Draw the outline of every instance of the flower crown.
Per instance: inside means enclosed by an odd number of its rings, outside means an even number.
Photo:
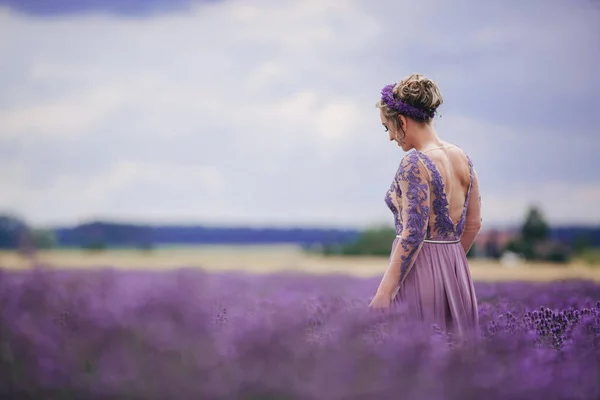
[[[396,84],[391,84],[384,87],[381,92],[382,96],[382,101],[391,109],[401,114],[412,118],[420,121],[424,121],[430,118],[433,118],[435,114],[435,110],[428,112],[412,106],[401,101],[402,100],[394,98],[393,90]]]

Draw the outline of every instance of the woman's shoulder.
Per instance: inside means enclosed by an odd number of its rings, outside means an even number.
[[[403,156],[401,160],[400,165],[406,165],[415,164],[419,159],[419,152],[415,149],[413,149]]]
[[[424,166],[420,160],[419,152],[413,149],[403,156],[398,167],[396,175],[397,178],[405,179],[410,176],[417,176],[421,174],[421,168]]]
[[[416,166],[418,165],[419,157],[418,151],[413,149],[403,156],[399,164],[398,170],[399,172],[407,169],[411,167],[412,166]]]

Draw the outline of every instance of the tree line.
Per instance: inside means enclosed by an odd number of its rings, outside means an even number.
[[[364,255],[389,257],[391,244],[396,236],[394,227],[382,226],[364,230],[302,229],[211,228],[198,226],[150,226],[101,222],[88,223],[69,228],[41,229],[29,226],[23,218],[10,214],[0,215],[0,249],[18,251],[27,257],[39,249],[50,249],[60,247],[78,248],[90,251],[100,251],[116,247],[134,248],[144,251],[151,251],[155,246],[168,245],[225,244],[266,244],[281,243],[301,245],[306,251],[327,255],[358,256]],[[508,252],[515,253],[527,260],[537,261],[568,262],[574,257],[584,258],[593,263],[600,263],[600,228],[551,228],[538,207],[530,207],[522,223],[508,242],[500,240],[500,231],[486,231],[486,240],[477,240],[468,254],[468,258],[481,257],[498,259]]]
[[[477,241],[467,254],[468,258],[483,257],[493,259],[499,259],[508,252],[516,254],[528,261],[543,261],[561,263],[567,263],[575,257],[583,258],[594,264],[600,263],[600,228],[551,228],[539,207],[533,206],[528,209],[522,224],[511,234],[512,238],[506,243],[502,243],[500,239],[500,231],[491,230],[483,243]],[[391,250],[390,246],[396,235],[395,228],[384,226],[366,230],[355,240],[348,243],[327,245],[321,247],[320,252],[326,255],[342,255],[353,256],[364,255],[389,257]]]

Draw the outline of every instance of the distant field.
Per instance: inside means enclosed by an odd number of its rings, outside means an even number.
[[[95,253],[78,250],[60,250],[39,252],[37,256],[38,262],[56,268],[78,268],[114,267],[126,269],[173,269],[183,267],[197,267],[212,271],[237,270],[256,273],[266,273],[286,271],[296,271],[318,274],[339,273],[362,277],[380,276],[387,266],[387,259],[379,257],[329,257],[305,253],[297,246],[199,246],[197,247],[178,247],[156,249],[146,253],[136,250],[111,250]],[[470,262],[472,274],[475,280],[490,281],[520,280],[531,281],[544,281],[566,279],[590,279],[600,282],[600,267],[590,267],[580,263],[565,265],[539,264],[525,264],[510,268],[502,266],[495,262],[474,260]],[[0,268],[28,268],[30,263],[12,252],[0,252]]]

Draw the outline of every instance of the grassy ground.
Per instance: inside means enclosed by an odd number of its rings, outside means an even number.
[[[327,257],[306,253],[294,246],[203,246],[197,247],[155,249],[149,252],[134,250],[111,250],[95,253],[78,250],[61,250],[38,252],[37,257],[38,262],[53,268],[73,268],[77,267],[92,268],[107,266],[128,269],[172,269],[182,267],[199,267],[211,271],[239,270],[247,272],[266,273],[285,271],[299,271],[309,273],[341,273],[361,277],[381,276],[387,265],[387,259],[379,257]],[[492,281],[518,280],[533,281],[545,281],[565,279],[590,279],[600,282],[600,268],[587,265],[583,263],[572,263],[568,265],[536,264],[524,264],[514,267],[505,267],[494,261],[474,260],[470,262],[472,275],[475,280]],[[31,263],[13,252],[0,252],[0,268],[28,268]]]

